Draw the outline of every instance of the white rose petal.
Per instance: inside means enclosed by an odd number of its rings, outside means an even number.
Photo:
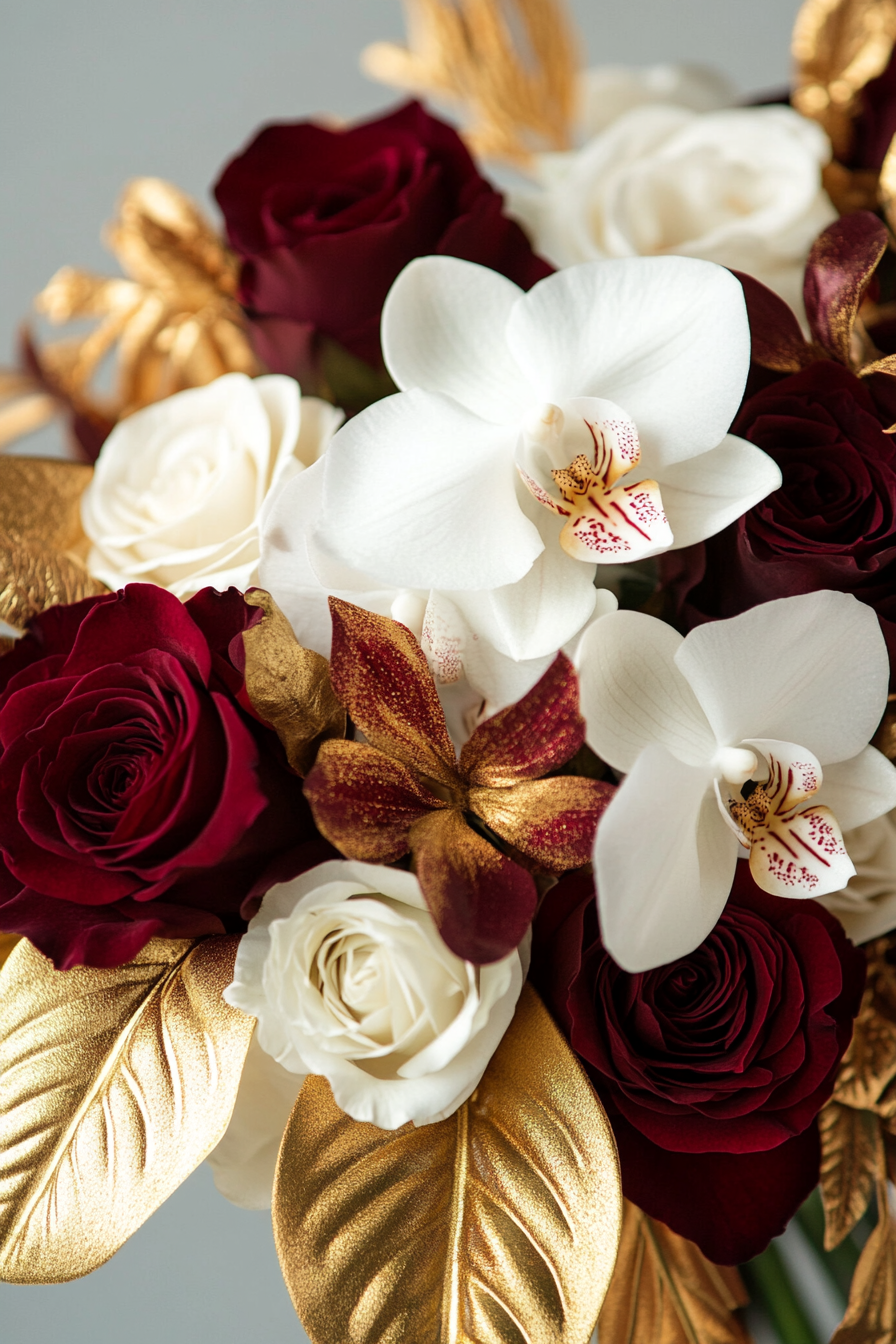
[[[633,108],[577,151],[542,156],[538,165],[540,190],[511,192],[510,207],[532,238],[535,248],[560,268],[599,258],[675,254],[699,258],[749,273],[777,292],[801,315],[803,269],[812,242],[837,215],[821,183],[821,169],[830,157],[830,144],[820,127],[785,106],[756,107],[701,113],[679,106],[652,105]]]
[[[842,891],[820,898],[820,903],[840,919],[849,937],[858,944],[880,937],[896,928],[896,813],[890,813],[844,834],[844,841],[857,872]]]
[[[352,1117],[388,1129],[437,1121],[453,1113],[475,1088],[513,1016],[525,972],[519,950],[494,965],[476,967],[457,958],[442,942],[412,873],[372,865],[333,860],[270,890],[239,946],[233,982],[224,993],[226,1001],[258,1019],[257,1040],[262,1050],[291,1074],[320,1074],[329,1080],[337,1104]]]
[[[579,131],[581,138],[592,138],[628,111],[643,105],[659,103],[689,108],[697,112],[706,112],[733,105],[738,99],[738,90],[722,73],[708,67],[686,64],[659,64],[641,67],[602,65],[585,71],[579,81]]]
[[[153,582],[184,598],[206,586],[248,588],[259,559],[259,519],[263,506],[282,484],[318,459],[342,420],[341,412],[314,398],[301,399],[297,382],[277,374],[255,379],[233,372],[203,387],[180,392],[121,420],[104,444],[90,485],[82,498],[82,521],[91,545],[87,568],[113,590],[133,581]]]

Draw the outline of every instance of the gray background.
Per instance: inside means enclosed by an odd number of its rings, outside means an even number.
[[[0,361],[12,357],[15,330],[36,294],[60,265],[68,263],[108,272],[112,264],[98,237],[124,182],[133,175],[160,175],[204,201],[221,165],[263,121],[331,111],[348,117],[374,111],[390,102],[390,93],[368,82],[357,70],[357,55],[368,41],[402,36],[400,0],[26,0],[5,0],[0,49]],[[73,1285],[43,1288],[0,1287],[1,1344],[267,1344],[304,1344],[279,1274],[267,1215],[238,1211],[216,1194],[207,1168],[203,1166],[103,1270]],[[766,89],[787,81],[789,36],[797,0],[572,0],[592,63],[688,60],[716,64],[746,90]],[[22,452],[52,445],[46,432],[22,443]]]

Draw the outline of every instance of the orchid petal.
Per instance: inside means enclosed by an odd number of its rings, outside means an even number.
[[[661,553],[672,546],[673,535],[663,508],[663,500],[657,481],[643,480],[634,484],[623,486],[601,493],[595,492],[573,506],[571,515],[561,531],[560,542],[563,549],[574,559],[602,563],[626,563],[648,558]]]
[[[560,522],[528,496],[520,485],[522,511],[532,518],[544,543],[544,549],[527,572],[518,582],[478,592],[456,591],[450,595],[475,636],[486,640],[500,652],[520,662],[553,654],[578,632],[591,616],[595,607],[594,568],[568,556],[557,542]]]
[[[578,681],[573,667],[566,655],[558,654],[550,667],[533,688],[517,703],[499,712],[479,725],[462,749],[458,771],[472,784],[491,789],[505,789],[523,780],[539,778],[572,758],[584,742],[584,723],[578,707]]]
[[[815,798],[823,782],[824,774],[820,763],[814,755],[801,745],[774,739],[752,739],[749,744],[757,749],[769,764],[769,776],[762,786],[779,811],[788,811],[811,798]]]
[[[844,832],[851,831],[893,810],[896,806],[896,767],[876,748],[868,746],[852,759],[825,766],[822,787],[819,794],[819,801],[830,807]]]
[[[428,906],[446,945],[460,958],[480,965],[502,959],[521,942],[535,913],[537,894],[533,877],[471,829],[455,808],[427,815],[413,825],[410,838],[415,871]]]
[[[661,472],[660,487],[662,501],[673,535],[672,548],[677,549],[692,545],[716,534],[780,486],[782,479],[779,467],[769,456],[748,442],[733,435],[726,435],[716,447],[697,457],[665,466]]]
[[[531,398],[530,390],[506,343],[505,332],[510,312],[523,291],[502,275],[485,267],[448,256],[427,256],[412,261],[395,280],[383,307],[381,336],[385,362],[397,386],[403,390],[415,387],[449,396],[476,415],[495,423],[516,421]]]
[[[738,842],[719,814],[708,768],[684,765],[661,746],[650,746],[642,752],[599,823],[594,858],[602,938],[610,955],[631,974],[645,971],[689,954],[708,936],[725,907],[737,863]]]
[[[507,343],[530,384],[533,400],[557,402],[588,395],[616,401],[635,420],[642,447],[652,454],[651,470],[707,451],[720,442],[738,410],[749,368],[750,336],[742,287],[728,271],[709,263],[679,256],[590,262],[547,277],[519,299],[508,320]]]
[[[321,548],[335,559],[376,576],[382,586],[474,590],[514,583],[525,575],[544,547],[537,530],[521,511],[517,501],[517,474],[512,463],[516,431],[487,423],[447,397],[415,389],[374,403],[342,427],[326,453],[322,516],[316,537]]]
[[[886,704],[890,664],[875,612],[850,595],[822,590],[763,604],[733,618],[698,627],[689,634],[674,657],[678,669],[692,687],[720,743],[730,745],[760,737],[796,742],[813,752],[824,766],[853,757],[870,741]]]
[[[754,880],[761,889],[777,896],[805,898],[831,894],[842,889],[856,871],[847,853],[837,819],[828,807],[816,804],[789,818],[771,814],[753,840],[750,851],[750,870]]]
[[[594,623],[582,636],[576,661],[579,674],[581,708],[586,720],[586,742],[616,770],[630,771],[643,749],[657,742],[688,766],[710,761],[716,751],[716,742],[693,691],[676,666],[676,655],[685,641],[666,623],[641,613],[619,610]]]

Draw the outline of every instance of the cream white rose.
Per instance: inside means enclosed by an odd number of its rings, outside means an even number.
[[[476,967],[457,958],[442,942],[412,873],[355,862],[332,861],[270,890],[240,944],[232,983],[223,994],[228,1003],[257,1018],[257,1043],[277,1064],[291,1073],[325,1075],[338,1105],[353,1118],[392,1130],[410,1121],[420,1125],[448,1117],[472,1093],[512,1019],[525,974],[519,950],[496,964]]]
[[[631,109],[577,151],[541,156],[538,163],[539,190],[510,193],[512,211],[530,234],[535,248],[559,268],[600,258],[671,254],[691,256],[747,272],[771,287],[800,314],[803,271],[811,243],[837,215],[821,184],[821,168],[830,159],[830,144],[820,127],[786,107],[748,107],[701,114],[679,106],[652,105]]]
[[[665,63],[646,66],[601,65],[584,71],[579,80],[579,134],[582,139],[591,138],[634,107],[657,103],[686,107],[698,112],[706,112],[733,105],[738,99],[738,90],[725,75],[711,68],[698,65]]]
[[[279,486],[320,457],[342,420],[342,413],[317,398],[302,398],[296,381],[278,374],[254,379],[232,372],[201,388],[183,391],[133,414],[118,424],[103,445],[91,483],[82,499],[82,522],[91,547],[88,559],[89,572],[115,590],[132,581],[153,582],[184,598],[206,586],[247,588],[259,559],[258,521],[263,506]]]
[[[857,872],[842,891],[820,898],[820,902],[841,921],[849,937],[858,944],[880,937],[896,927],[896,815],[892,812],[844,834],[844,841]]]

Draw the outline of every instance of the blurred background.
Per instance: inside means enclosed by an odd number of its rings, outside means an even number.
[[[347,118],[373,113],[397,100],[392,92],[368,81],[358,70],[358,53],[371,41],[403,37],[401,0],[79,0],[33,0],[5,8],[0,63],[0,364],[13,362],[16,330],[33,297],[63,263],[114,274],[114,266],[99,235],[127,178],[151,174],[171,180],[213,211],[209,190],[223,164],[263,122],[331,112]],[[279,1273],[268,1215],[237,1210],[216,1194],[208,1168],[203,1166],[103,1270],[75,1284],[48,1288],[0,1287],[1,1344],[237,1344],[305,1344]],[[570,0],[591,64],[687,61],[715,65],[748,94],[787,83],[789,35],[800,0],[589,0]],[[824,1301],[824,1278],[814,1292],[818,1338],[836,1322],[837,1301]],[[17,444],[17,452],[53,451],[59,433],[54,427]],[[797,1227],[781,1247],[795,1269],[805,1254]],[[755,1323],[755,1344],[763,1344],[762,1321]]]

